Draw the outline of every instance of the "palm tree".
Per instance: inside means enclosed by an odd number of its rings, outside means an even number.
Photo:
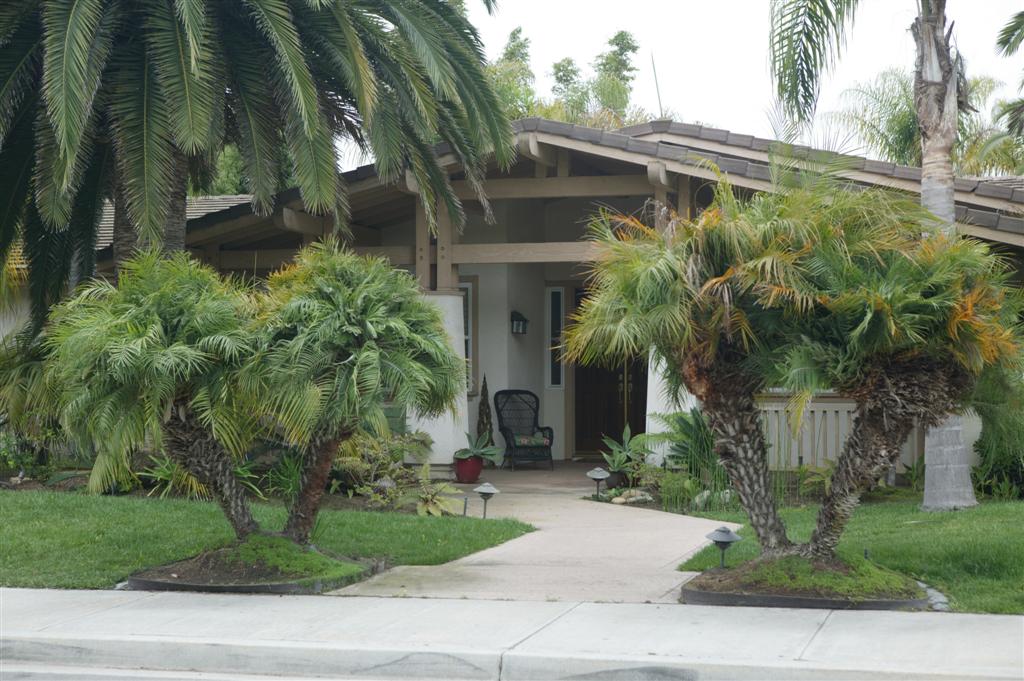
[[[844,92],[845,108],[834,114],[838,121],[861,139],[879,158],[902,165],[921,167],[921,130],[914,101],[912,75],[904,69],[889,69],[882,72],[872,81],[859,84]],[[1024,145],[1019,137],[1010,135],[984,113],[990,109],[989,100],[1000,83],[989,77],[975,77],[968,80],[967,93],[970,109],[960,110],[957,139],[953,149],[953,163],[956,173],[962,175],[980,175],[1016,173],[1024,166]]]
[[[941,222],[923,222],[923,227],[955,233],[954,178],[952,156],[958,130],[959,111],[970,107],[966,97],[963,61],[952,49],[952,28],[947,29],[945,10],[946,0],[918,0],[918,14],[910,28],[917,47],[913,93],[917,120],[921,130],[921,204]],[[805,122],[813,116],[822,74],[831,68],[841,52],[847,28],[855,16],[858,0],[773,0],[770,48],[772,71],[780,101],[791,117]],[[929,447],[925,497],[928,508],[936,510],[956,508],[975,498],[967,464],[969,453],[965,447],[951,449],[939,459],[935,457],[936,448]],[[960,434],[956,422],[939,427],[937,435],[941,437],[943,432]]]
[[[361,257],[340,248],[332,239],[303,249],[293,264],[270,277],[257,324],[262,350],[249,369],[265,387],[265,396],[260,400],[267,418],[279,424],[285,439],[302,448],[304,456],[300,491],[290,508],[283,533],[297,543],[307,544],[339,445],[363,426],[386,433],[385,403],[413,409],[424,415],[437,415],[453,407],[456,394],[465,389],[463,361],[453,352],[438,309],[422,298],[412,276],[390,266],[386,260]]]
[[[42,291],[34,300],[38,315],[63,292],[72,259],[88,266],[101,200],[114,200],[117,256],[130,251],[136,238],[125,227],[133,224],[144,243],[162,243],[167,251],[184,248],[184,205],[188,179],[208,163],[226,142],[237,144],[257,210],[271,209],[282,159],[288,160],[308,211],[345,217],[345,191],[337,172],[336,141],[345,138],[373,152],[381,179],[394,182],[407,168],[417,180],[431,222],[440,203],[457,223],[463,219],[462,208],[434,154],[435,142],[446,142],[477,192],[486,157],[492,152],[500,164],[512,158],[508,123],[484,75],[482,46],[475,30],[454,6],[441,0],[372,0],[368,2],[285,0],[132,0],[114,3],[101,0],[12,0],[0,8],[0,245],[1,257],[18,238],[25,243],[32,279]]]
[[[1016,54],[1024,40],[1024,10],[1013,15],[1001,31],[997,40],[997,46],[1003,56],[1010,56]],[[1002,105],[999,118],[1004,121],[1010,134],[1017,136],[1024,136],[1024,98],[1019,97]],[[1024,79],[1021,84],[1024,86]]]
[[[151,249],[125,262],[117,286],[97,279],[83,286],[76,296],[56,306],[44,335],[46,396],[66,432],[86,448],[95,448],[97,457],[88,486],[94,491],[106,490],[112,482],[131,474],[127,470],[130,453],[147,448],[162,449],[181,467],[213,492],[239,539],[259,529],[249,509],[244,488],[236,479],[234,456],[243,453],[257,428],[253,407],[243,401],[252,392],[237,381],[239,367],[252,356],[255,345],[249,322],[252,314],[249,296],[182,252],[166,258]]]
[[[601,212],[589,226],[599,251],[590,274],[591,295],[583,302],[566,335],[566,355],[569,360],[618,366],[624,359],[646,356],[651,349],[666,365],[666,376],[675,390],[684,387],[700,401],[715,436],[715,449],[745,508],[764,554],[782,553],[791,546],[771,492],[766,443],[755,395],[766,386],[759,356],[777,343],[775,329],[781,328],[773,312],[756,305],[756,294],[736,275],[735,263],[747,262],[784,237],[785,222],[752,222],[745,217],[724,178],[719,179],[715,204],[693,221],[673,215],[664,231],[651,228],[635,217]]]
[[[912,244],[919,229],[914,211],[890,218],[891,225],[905,234],[906,249],[880,251],[870,257],[831,262],[823,250],[808,267],[807,294],[815,303],[811,309],[798,310],[790,305],[788,319],[796,318],[797,336],[779,367],[785,372],[781,382],[807,401],[816,390],[833,389],[857,403],[853,426],[841,452],[806,553],[817,558],[833,558],[841,533],[857,505],[862,491],[874,483],[898,460],[902,446],[914,426],[932,427],[966,405],[981,372],[1020,372],[1020,352],[1024,339],[1020,320],[1024,305],[1020,290],[1009,287],[1010,268],[981,242],[938,234]],[[858,225],[846,225],[843,231],[847,234]]]

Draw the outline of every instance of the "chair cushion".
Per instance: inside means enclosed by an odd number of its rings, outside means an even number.
[[[518,435],[514,436],[514,445],[522,447],[533,447],[550,446],[550,440],[541,434],[536,434],[534,435]]]

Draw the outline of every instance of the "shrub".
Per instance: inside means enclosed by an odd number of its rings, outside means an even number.
[[[371,506],[384,508],[396,506],[401,500],[405,491],[415,483],[415,475],[403,464],[408,458],[421,459],[430,451],[431,438],[424,433],[393,434],[381,437],[366,431],[360,431],[342,444],[333,465],[331,491],[366,497]]]
[[[972,406],[982,419],[982,431],[974,446],[980,462],[974,471],[975,483],[981,493],[1005,496],[1012,494],[1015,488],[1018,499],[1024,491],[1024,378],[1012,372],[989,371],[982,374],[972,397]]]
[[[659,493],[663,510],[676,513],[684,513],[689,507],[691,502],[699,489],[695,480],[686,473],[681,471],[666,471],[661,479]]]

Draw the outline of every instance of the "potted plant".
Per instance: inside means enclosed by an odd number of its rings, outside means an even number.
[[[622,486],[633,486],[639,470],[646,460],[651,451],[648,446],[648,437],[644,435],[632,436],[628,423],[623,432],[621,443],[607,436],[602,438],[609,451],[602,453],[611,475],[606,482],[609,489]]]
[[[488,446],[488,433],[482,433],[475,440],[470,434],[466,433],[469,446],[458,450],[454,453],[456,481],[460,483],[472,483],[477,481],[482,470],[484,458],[490,461],[496,465],[500,465],[504,453],[502,448],[494,445]]]

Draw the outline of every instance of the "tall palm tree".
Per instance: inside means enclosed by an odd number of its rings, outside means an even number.
[[[1009,19],[997,38],[997,46],[1001,54],[1008,56],[1016,54],[1024,40],[1024,10],[1016,13]],[[1017,136],[1024,136],[1024,98],[1019,97],[1003,104],[999,117],[1005,122],[1010,133]],[[1024,86],[1024,79],[1020,85]]]
[[[63,292],[72,259],[88,266],[101,200],[114,199],[116,227],[134,225],[143,241],[174,250],[184,247],[184,206],[188,176],[210,161],[225,142],[237,143],[257,210],[271,209],[282,159],[288,159],[308,211],[345,217],[345,190],[338,176],[336,142],[345,138],[373,152],[382,179],[395,181],[407,168],[416,177],[430,221],[441,203],[457,223],[463,218],[462,208],[434,154],[434,143],[445,142],[479,192],[485,157],[493,152],[500,163],[512,158],[508,123],[487,81],[480,37],[461,12],[446,0],[226,0],[220,3],[197,0],[10,0],[0,11],[0,257],[19,239],[25,243],[38,313]],[[118,228],[117,255],[130,250],[134,236]]]
[[[957,134],[959,112],[969,106],[966,96],[963,60],[952,49],[952,27],[947,28],[946,0],[918,0],[918,13],[910,28],[917,50],[914,72],[914,102],[921,133],[921,205],[940,219],[939,223],[927,222],[922,227],[953,233],[955,228],[954,178],[952,156]],[[814,114],[822,74],[833,66],[843,47],[847,28],[853,21],[858,4],[857,0],[773,0],[770,48],[772,71],[779,99],[792,117],[801,121],[808,121]],[[968,465],[969,452],[966,447],[951,448],[926,447],[929,465],[926,471],[925,507],[936,510],[957,508],[976,503]],[[947,432],[959,438],[959,426],[955,420],[939,426],[937,435]]]
[[[260,400],[267,419],[279,424],[285,439],[302,448],[304,456],[300,489],[290,508],[283,533],[297,543],[307,544],[332,465],[341,443],[362,426],[386,432],[385,403],[435,416],[453,408],[455,396],[464,388],[464,364],[452,350],[438,309],[421,297],[414,279],[382,259],[363,258],[340,248],[332,239],[303,249],[293,264],[270,277],[257,322],[262,351],[249,368],[266,388],[266,396]]]
[[[883,71],[871,81],[858,84],[842,93],[847,106],[832,116],[862,140],[872,152],[884,160],[903,165],[920,167],[921,163],[921,131],[914,100],[912,76],[908,70],[894,68]],[[1009,134],[987,114],[991,109],[989,101],[1000,83],[989,77],[976,77],[968,80],[967,95],[971,108],[960,111],[957,137],[952,154],[954,169],[959,175],[987,175],[1019,172],[1024,165],[1024,144],[1021,137]]]
[[[238,382],[239,368],[254,355],[255,343],[250,324],[252,310],[250,298],[219,275],[181,252],[165,258],[152,249],[126,261],[116,285],[98,279],[84,285],[78,294],[55,307],[43,341],[48,352],[44,364],[46,395],[66,432],[86,448],[95,448],[97,457],[88,486],[96,492],[125,476],[130,454],[147,447],[164,451],[179,465],[211,490],[240,538],[258,529],[247,502],[244,488],[235,477],[235,456],[242,454],[259,426],[246,386]]]

